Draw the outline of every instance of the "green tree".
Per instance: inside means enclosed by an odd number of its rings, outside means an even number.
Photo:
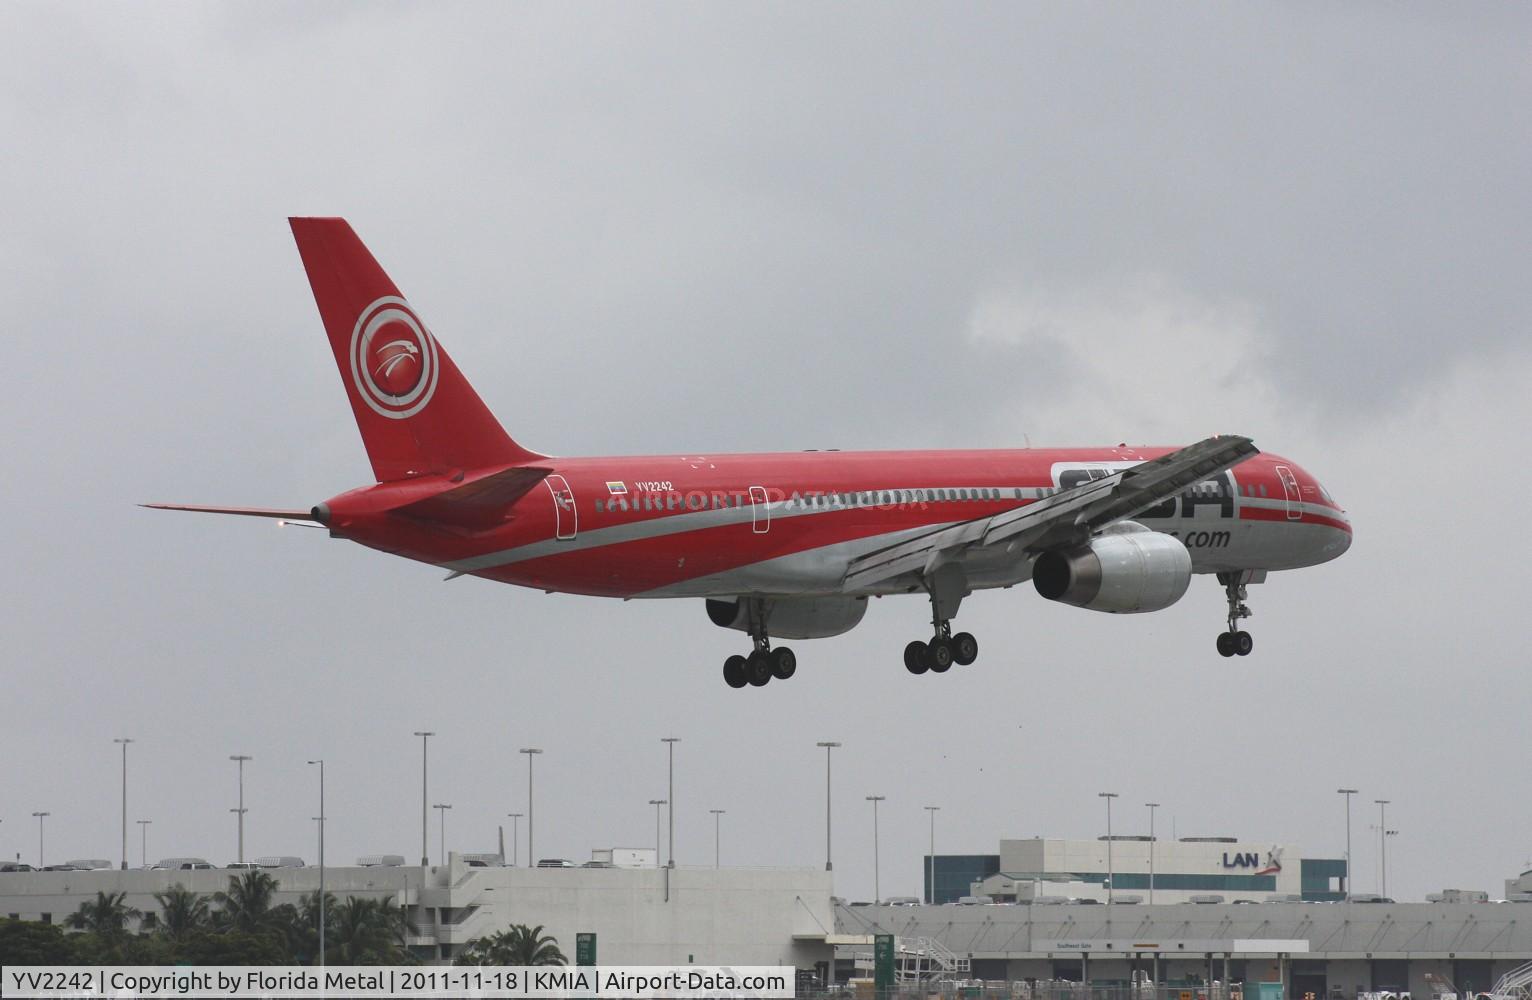
[[[408,938],[418,934],[418,929],[394,897],[390,896],[376,900],[375,917],[386,932],[393,951],[393,963],[398,964],[412,962],[413,958],[408,945]]]
[[[388,964],[384,956],[390,951],[392,943],[390,930],[379,917],[376,901],[352,895],[336,908],[331,919],[327,920],[327,958],[336,964]]]
[[[162,935],[174,941],[180,941],[195,932],[211,927],[211,912],[209,900],[203,895],[189,891],[182,884],[177,883],[165,892],[155,893],[154,897],[160,908],[158,914],[148,914],[145,922]]]
[[[117,940],[126,934],[128,921],[141,919],[143,913],[136,908],[126,906],[126,892],[109,893],[98,892],[95,900],[89,900],[81,903],[76,911],[65,918],[64,925],[72,929],[91,932],[106,940]]]
[[[38,922],[8,919],[0,920],[0,965],[69,965],[78,964],[77,936],[67,936],[59,926]]]
[[[216,921],[222,927],[248,933],[254,933],[270,928],[273,922],[272,913],[274,896],[279,884],[272,876],[258,869],[244,871],[242,875],[230,877],[228,889],[214,894],[214,900],[219,906]]]
[[[568,961],[557,946],[556,939],[542,934],[543,926],[514,925],[506,930],[472,941],[456,959],[456,965],[533,966],[562,966]]]
[[[219,933],[204,930],[194,932],[177,945],[178,962],[194,965],[286,965],[291,960],[278,936],[270,931],[257,933],[229,930]]]

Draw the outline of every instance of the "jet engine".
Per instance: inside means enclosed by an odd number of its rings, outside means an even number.
[[[1121,522],[1108,528],[1083,547],[1045,552],[1037,558],[1033,570],[1033,582],[1038,593],[1045,598],[1091,610],[1113,613],[1133,613],[1159,611],[1176,603],[1188,589],[1192,570],[1190,554],[1183,543],[1173,536],[1151,530],[1135,522]]]
[[[808,639],[828,637],[845,633],[857,625],[865,615],[867,604],[866,597],[821,597],[761,598],[759,605],[767,636],[784,639]],[[751,632],[751,599],[741,598],[733,600],[707,599],[706,604],[710,620],[718,626]]]

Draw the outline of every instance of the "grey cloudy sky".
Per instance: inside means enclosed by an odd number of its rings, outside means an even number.
[[[449,847],[491,851],[500,817],[526,804],[522,746],[539,745],[537,854],[584,859],[592,847],[651,843],[667,735],[678,735],[678,861],[712,862],[711,808],[724,808],[724,861],[754,865],[822,864],[823,739],[836,739],[837,892],[872,895],[870,793],[881,794],[884,894],[917,893],[927,804],[939,804],[938,850],[992,854],[1000,837],[1102,833],[1099,790],[1119,791],[1118,829],[1142,829],[1148,799],[1179,835],[1238,834],[1336,857],[1344,839],[1340,784],[1362,789],[1356,820],[1357,888],[1375,886],[1375,798],[1391,798],[1390,890],[1413,899],[1448,885],[1497,891],[1532,855],[1523,598],[1532,588],[1523,504],[1532,482],[1518,447],[1532,416],[1532,245],[1532,13],[1515,5],[314,5],[80,5],[0,4],[0,285],[8,372],[0,413],[4,455],[0,855],[36,856],[35,810],[49,810],[49,859],[118,854],[117,735],[133,736],[130,819],[152,818],[149,854],[233,859],[234,752],[255,755],[247,773],[249,852],[313,855],[314,756],[329,760],[331,858],[418,849],[419,728],[434,728],[432,801],[450,802]],[[982,641],[980,663],[939,677],[906,675],[899,651],[928,627],[920,600],[880,600],[852,634],[798,645],[799,676],[763,690],[727,690],[718,667],[743,637],[709,625],[699,602],[629,603],[546,595],[470,580],[271,524],[140,511],[146,499],[306,506],[371,478],[284,217],[341,214],[352,222],[514,436],[552,454],[1179,442],[1238,432],[1311,468],[1352,513],[1358,540],[1344,560],[1253,588],[1255,656],[1230,662],[1213,652],[1223,596],[1210,579],[1162,614],[1116,618],[1048,604],[1023,588],[971,597],[959,621]]]

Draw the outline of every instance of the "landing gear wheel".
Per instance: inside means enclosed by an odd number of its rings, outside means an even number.
[[[729,687],[738,689],[746,686],[748,682],[747,671],[747,662],[745,657],[737,655],[732,655],[725,660],[723,668],[724,678]]]
[[[796,669],[796,656],[789,647],[781,646],[773,650],[769,655],[772,673],[778,680],[785,680],[792,677]]]
[[[949,669],[953,662],[953,650],[951,640],[944,637],[935,637],[925,647],[929,668],[932,672],[943,673]]]
[[[909,672],[917,675],[925,673],[929,668],[929,664],[926,658],[926,644],[917,640],[906,645],[904,652],[904,663]]]
[[[1228,632],[1223,632],[1218,634],[1216,643],[1218,652],[1221,656],[1228,657],[1235,656],[1234,633]]]
[[[1240,631],[1233,634],[1233,649],[1236,654],[1240,656],[1244,656],[1249,655],[1253,648],[1253,638],[1248,632]]]
[[[959,665],[966,666],[972,664],[977,659],[978,651],[978,644],[976,639],[972,634],[965,632],[960,632],[950,640],[953,661]]]
[[[757,687],[765,686],[772,678],[772,666],[770,660],[770,654],[764,650],[757,650],[748,657],[746,664],[746,674],[749,685]]]

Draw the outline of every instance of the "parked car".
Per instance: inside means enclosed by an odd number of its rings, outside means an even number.
[[[0,864],[0,873],[9,873],[30,872],[35,870],[32,866],[19,862],[6,862]]]
[[[575,862],[566,859],[548,858],[538,860],[536,867],[543,868],[571,868],[578,867]]]

